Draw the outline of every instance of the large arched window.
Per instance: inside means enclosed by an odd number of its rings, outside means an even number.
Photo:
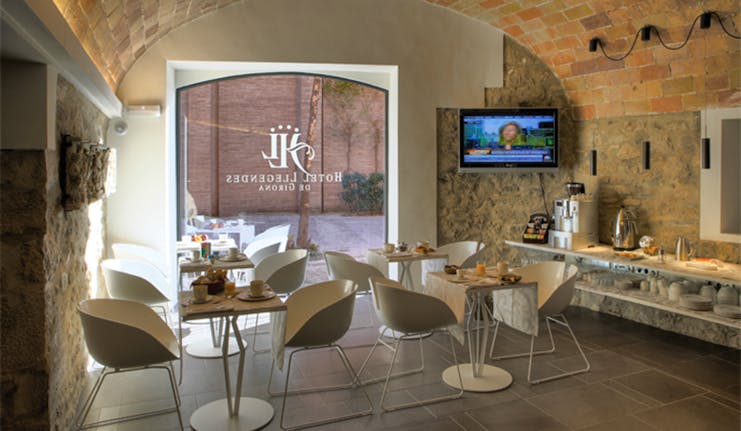
[[[244,248],[254,237],[272,226],[289,224],[291,235],[289,246],[309,248],[319,251],[336,250],[363,257],[368,247],[379,246],[385,239],[384,226],[386,156],[387,94],[385,90],[351,81],[319,75],[281,73],[239,76],[202,83],[178,89],[178,228],[180,235],[205,234],[212,238],[226,233]]]

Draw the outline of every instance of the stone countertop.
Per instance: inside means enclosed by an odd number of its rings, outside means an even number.
[[[688,267],[684,262],[675,261],[674,255],[665,255],[665,263],[659,262],[658,256],[648,256],[638,259],[632,259],[616,256],[610,246],[604,245],[578,250],[557,249],[547,245],[524,243],[517,241],[505,240],[506,245],[539,251],[595,260],[609,262],[612,268],[618,266],[632,267],[646,273],[652,272],[710,282],[725,284],[741,285],[741,265],[724,262],[718,270],[706,270]],[[639,250],[637,254],[642,255]]]

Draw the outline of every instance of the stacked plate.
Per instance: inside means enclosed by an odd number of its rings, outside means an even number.
[[[716,304],[713,309],[714,313],[724,317],[735,319],[741,319],[741,307],[733,305],[721,304]]]
[[[692,310],[704,311],[713,309],[712,300],[708,298],[698,295],[694,294],[682,294],[679,299],[679,305],[685,308]]]
[[[634,286],[632,281],[628,279],[621,279],[623,280],[618,280],[615,284],[616,287],[620,290],[629,290],[633,288]]]

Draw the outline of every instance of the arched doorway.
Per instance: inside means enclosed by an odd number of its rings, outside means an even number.
[[[200,83],[177,90],[178,124],[178,235],[202,234],[214,239],[227,234],[243,249],[255,236],[273,226],[290,224],[289,246],[313,249],[317,258],[323,250],[343,251],[361,258],[370,246],[379,246],[385,239],[385,196],[387,124],[387,91],[352,81],[322,75],[288,73],[237,76]],[[316,275],[310,267],[307,283],[327,278],[320,260],[316,265]]]

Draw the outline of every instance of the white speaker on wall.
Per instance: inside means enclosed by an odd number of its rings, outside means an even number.
[[[156,117],[160,117],[161,113],[161,109],[160,105],[126,105],[125,112],[126,116]]]

